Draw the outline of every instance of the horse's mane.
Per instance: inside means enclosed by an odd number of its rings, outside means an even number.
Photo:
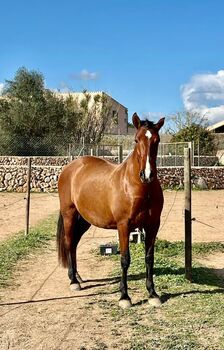
[[[154,128],[155,124],[153,122],[146,119],[147,120],[141,120],[141,126],[144,126],[150,129],[150,128]]]

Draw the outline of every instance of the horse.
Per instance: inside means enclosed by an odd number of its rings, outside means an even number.
[[[159,142],[159,130],[163,126],[165,118],[161,118],[157,123],[141,120],[135,112],[132,119],[136,131],[135,136],[135,146],[133,152],[120,164],[116,164],[101,158],[93,156],[82,156],[68,164],[60,174],[58,182],[58,189],[60,204],[60,209],[57,232],[57,242],[59,263],[68,268],[68,275],[70,279],[70,287],[72,291],[80,290],[81,279],[77,272],[76,249],[82,235],[93,225],[100,228],[109,229],[117,229],[119,238],[121,269],[120,293],[119,306],[124,309],[132,306],[131,299],[128,294],[127,277],[128,269],[131,262],[129,248],[129,235],[137,228],[142,228],[145,232],[146,287],[149,294],[148,302],[155,306],[161,305],[161,301],[155,290],[153,281],[154,245],[156,237],[160,224],[160,218],[163,206],[163,193],[158,179],[156,162]]]

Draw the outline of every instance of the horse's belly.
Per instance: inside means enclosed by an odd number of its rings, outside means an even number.
[[[99,213],[96,211],[90,210],[92,211],[80,209],[78,207],[78,210],[85,220],[91,224],[97,227],[107,229],[116,229],[117,227],[116,223],[115,222],[112,217],[107,216],[103,213]]]
[[[87,196],[81,195],[75,202],[75,204],[79,212],[83,217],[88,222],[93,225],[101,228],[116,229],[116,223],[112,213],[110,207],[105,200],[99,199],[104,197],[99,196],[95,197],[90,194]]]

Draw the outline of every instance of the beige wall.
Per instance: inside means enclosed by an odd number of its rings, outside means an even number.
[[[114,99],[110,96],[104,92],[100,91],[92,92],[87,91],[87,92],[91,97],[89,102],[90,106],[94,103],[94,96],[97,95],[101,95],[102,97],[103,93],[108,99],[111,106],[111,113],[105,133],[111,134],[126,135],[128,134],[128,112],[127,108]],[[80,103],[84,96],[83,92],[55,92],[55,95],[62,98],[65,98],[71,95],[76,99],[78,103]],[[118,123],[116,124],[113,123],[113,117],[117,112],[118,118]]]
[[[109,124],[107,129],[106,132],[107,133],[114,134],[127,135],[128,129],[127,122],[128,124],[128,113],[127,108],[122,105],[118,102],[109,96],[108,95],[109,101],[110,106],[111,104],[111,119],[112,123]],[[114,124],[113,119],[116,114],[117,116],[117,124]]]
[[[92,92],[87,91],[87,92],[91,97],[89,102],[90,106],[94,103],[94,95],[98,95],[102,96],[103,94],[108,98],[109,104],[111,107],[111,115],[108,122],[105,133],[110,134],[117,134],[126,135],[128,132],[127,128],[128,118],[128,113],[127,108],[114,99],[110,96],[102,91]],[[73,92],[69,93],[55,93],[59,96],[65,98],[70,94],[71,95],[79,102],[83,99],[84,96],[83,92]],[[114,120],[117,113],[117,123],[114,123]]]

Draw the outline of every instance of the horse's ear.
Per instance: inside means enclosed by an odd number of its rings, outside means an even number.
[[[165,118],[161,118],[156,124],[155,126],[158,131],[160,130],[160,129],[164,124]]]
[[[137,130],[138,129],[139,129],[141,125],[141,123],[140,119],[137,114],[138,113],[134,113],[132,119],[133,124]]]

